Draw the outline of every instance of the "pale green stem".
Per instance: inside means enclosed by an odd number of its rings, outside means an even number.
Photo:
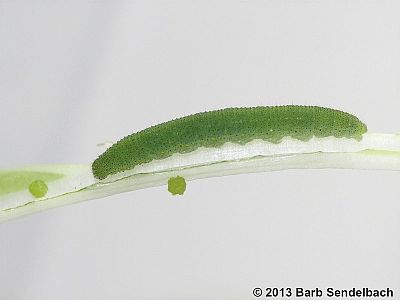
[[[170,177],[177,176],[181,176],[189,181],[204,178],[231,175],[245,173],[249,173],[290,169],[323,169],[327,168],[346,169],[379,170],[393,170],[400,171],[400,152],[394,151],[387,151],[366,150],[354,153],[327,153],[321,152],[304,154],[276,155],[265,157],[255,157],[248,159],[220,162],[211,164],[164,171],[151,173],[136,174],[107,183],[103,182],[97,182],[82,189],[43,200],[36,200],[17,207],[0,211],[0,223],[18,217],[48,209],[85,201],[104,197],[115,194],[141,189],[158,186],[165,185]]]

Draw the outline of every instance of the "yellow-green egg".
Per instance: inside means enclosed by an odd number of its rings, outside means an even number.
[[[37,198],[39,198],[43,197],[47,194],[48,188],[47,184],[42,180],[36,180],[32,182],[31,182],[29,186],[29,190],[32,195]]]
[[[186,189],[186,182],[184,178],[180,176],[175,176],[177,177],[173,177],[169,178],[168,183],[168,191],[173,195],[183,195]]]

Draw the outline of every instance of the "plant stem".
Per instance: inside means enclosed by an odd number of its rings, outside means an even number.
[[[48,209],[76,203],[88,200],[96,199],[119,193],[158,186],[165,185],[170,177],[177,176],[182,176],[188,181],[205,178],[256,172],[275,171],[290,169],[324,169],[328,168],[339,169],[384,170],[393,170],[400,171],[400,151],[365,150],[353,153],[349,152],[329,153],[320,152],[303,154],[291,154],[267,156],[268,157],[259,156],[248,159],[225,161],[210,164],[150,173],[144,173],[136,174],[110,182],[98,182],[76,191],[70,192],[44,200],[38,200],[32,201],[20,206],[0,211],[0,222],[4,222],[18,217]]]

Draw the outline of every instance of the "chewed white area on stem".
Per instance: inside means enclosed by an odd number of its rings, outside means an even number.
[[[226,161],[241,160],[259,156],[269,156],[293,154],[322,152],[326,153],[339,152],[343,153],[356,152],[370,149],[392,151],[400,151],[400,136],[392,134],[378,134],[368,133],[363,135],[361,142],[354,139],[329,137],[321,138],[314,137],[308,141],[302,141],[288,137],[284,138],[280,143],[273,143],[258,139],[242,145],[229,142],[217,148],[209,148],[201,147],[194,151],[187,153],[176,153],[169,157],[161,160],[154,160],[148,163],[137,166],[130,170],[111,175],[101,182],[110,182],[137,174],[144,174],[184,168],[196,166],[212,164],[217,162]]]

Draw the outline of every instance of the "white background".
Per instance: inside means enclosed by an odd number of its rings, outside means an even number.
[[[0,168],[6,168],[41,163],[89,163],[102,151],[96,144],[107,140],[116,141],[124,136],[153,124],[191,113],[225,107],[288,104],[312,104],[338,108],[355,114],[375,132],[400,132],[400,1],[46,1],[1,1],[0,7]],[[172,197],[163,187],[133,192],[40,213],[0,225],[0,299],[253,299],[253,287],[334,287],[342,289],[354,287],[392,288],[400,298],[400,173],[393,172],[340,170],[305,170],[232,176],[190,182],[185,197]]]

